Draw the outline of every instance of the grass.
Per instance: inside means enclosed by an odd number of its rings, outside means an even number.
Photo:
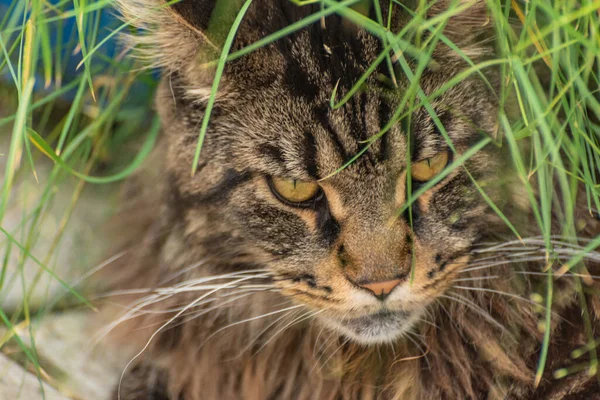
[[[0,314],[9,333],[3,344],[12,337],[40,375],[33,343],[22,343],[13,327],[19,323],[31,329],[33,321],[51,310],[43,307],[32,311],[29,302],[40,280],[27,280],[22,272],[28,259],[35,260],[40,274],[51,274],[72,297],[84,300],[81,294],[57,275],[53,264],[67,224],[85,186],[118,183],[140,166],[154,145],[159,131],[158,119],[151,116],[151,97],[158,81],[155,74],[140,69],[136,61],[105,50],[116,34],[130,30],[134,21],[113,22],[108,31],[104,25],[112,0],[70,0],[48,1],[11,0],[0,20],[0,76],[4,78],[5,104],[0,100],[0,127],[9,149],[0,149],[5,167],[0,192],[1,249],[0,293],[10,285],[22,285],[24,294],[21,307]],[[252,0],[234,2],[239,10],[220,46],[220,56],[206,66],[216,71],[208,106],[200,131],[196,155],[197,162],[225,64],[332,14],[340,14],[380,38],[385,49],[373,65],[340,100],[336,88],[331,95],[330,107],[340,108],[361,88],[380,62],[392,70],[392,55],[410,82],[390,122],[367,142],[352,162],[394,125],[405,122],[418,107],[425,107],[448,142],[448,135],[431,105],[433,100],[468,76],[477,75],[485,79],[484,70],[498,67],[502,73],[498,129],[503,140],[487,137],[471,150],[453,161],[451,168],[463,168],[463,162],[488,143],[508,147],[518,179],[524,186],[550,259],[552,251],[550,236],[552,214],[561,214],[564,237],[574,237],[577,223],[574,212],[576,191],[584,189],[588,210],[600,210],[600,78],[600,0],[566,2],[539,0],[486,0],[498,50],[496,58],[476,63],[441,33],[450,18],[474,4],[455,1],[448,11],[428,20],[425,15],[432,3],[419,0],[409,23],[399,32],[390,32],[389,17],[376,7],[376,20],[369,19],[364,12],[364,0],[293,0],[299,7],[311,3],[320,3],[320,11],[231,54],[232,39]],[[434,93],[427,97],[418,82],[422,72],[433,63],[432,50],[440,42],[454,49],[471,66]],[[38,180],[36,164],[51,162],[52,166],[35,207],[23,215],[18,227],[6,228],[3,224],[9,206],[14,199],[17,179]],[[41,227],[56,196],[56,188],[69,179],[76,179],[70,205],[63,215],[49,251],[38,253]],[[553,285],[552,270],[548,268],[547,286],[543,295],[548,311],[544,318],[545,334],[537,374],[538,383],[544,371],[549,339]],[[588,331],[590,345],[579,352],[589,352],[592,362],[580,367],[597,374],[597,339]],[[518,239],[523,236],[486,194],[484,186],[472,179],[481,195],[506,223]],[[580,265],[584,252],[575,255],[555,273],[561,274]],[[401,212],[443,175],[413,193]],[[592,251],[600,246],[600,235],[587,244],[585,251]],[[11,252],[20,253],[18,266],[8,265]],[[124,146],[131,149],[136,155],[122,156]],[[406,7],[401,1],[389,0],[393,7]],[[581,310],[589,318],[583,294]],[[570,372],[561,370],[554,374],[560,378]],[[524,143],[530,144],[528,153],[523,153]],[[387,77],[395,85],[394,74]],[[74,72],[73,60],[79,65]]]
[[[152,148],[158,133],[158,119],[151,116],[151,99],[157,78],[147,72],[140,72],[137,64],[129,59],[119,60],[116,54],[97,51],[95,44],[110,32],[100,24],[109,14],[109,1],[48,2],[15,0],[9,4],[7,13],[0,13],[0,75],[3,79],[0,106],[0,130],[3,144],[10,144],[9,149],[1,148],[4,168],[0,194],[1,257],[0,262],[0,298],[3,304],[1,317],[7,332],[2,339],[1,344],[20,348],[37,376],[43,376],[35,349],[35,323],[50,311],[51,298],[46,302],[34,301],[37,295],[48,291],[47,277],[56,280],[70,299],[91,306],[77,288],[70,285],[55,270],[65,271],[58,256],[65,233],[85,186],[89,184],[100,185],[122,180],[138,167]],[[7,210],[19,200],[19,182],[33,181],[41,192],[29,207],[24,207],[20,224],[6,224]],[[50,215],[59,191],[67,187],[73,192],[65,195],[69,205],[61,209],[62,215]],[[15,286],[22,288],[22,305],[6,309],[8,292]],[[41,237],[40,232],[52,217],[57,219],[56,230],[48,237]],[[75,72],[72,60],[86,58],[87,63]],[[147,93],[147,98],[133,98],[132,89]],[[29,330],[28,342],[24,342],[19,335],[23,328]],[[43,178],[37,173],[40,168],[49,169]],[[129,158],[128,166],[123,161],[135,151],[137,156]],[[93,175],[102,166],[102,176]],[[113,28],[121,23],[114,21]],[[33,261],[35,267],[28,266]]]

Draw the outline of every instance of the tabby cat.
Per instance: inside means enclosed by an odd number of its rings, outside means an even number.
[[[556,369],[588,362],[589,353],[574,361],[569,352],[586,344],[600,326],[600,303],[591,274],[599,271],[598,252],[586,255],[587,264],[554,279],[549,353],[544,374],[538,382],[534,379],[543,339],[544,303],[536,299],[546,295],[548,265],[556,269],[590,238],[600,234],[600,221],[583,206],[577,211],[579,243],[554,236],[555,257],[550,262],[530,208],[530,198],[514,172],[497,125],[501,79],[491,67],[444,88],[446,83],[470,66],[464,56],[477,63],[494,56],[493,25],[483,0],[440,0],[425,5],[430,19],[452,7],[457,10],[444,27],[443,36],[460,48],[462,55],[440,40],[419,80],[422,93],[431,103],[413,109],[388,127],[411,85],[402,66],[418,70],[418,56],[391,52],[390,64],[379,58],[387,43],[329,8],[331,14],[226,63],[195,175],[190,173],[215,73],[215,63],[241,3],[210,0],[120,0],[122,12],[140,30],[133,38],[142,55],[163,72],[155,104],[165,132],[149,166],[132,180],[121,222],[125,250],[110,274],[137,296],[123,296],[128,310],[116,321],[127,342],[140,351],[124,371],[114,393],[114,399],[325,399],[600,399],[598,379],[586,369],[557,380],[551,375]],[[244,48],[321,10],[322,3],[297,4],[288,0],[252,0],[239,26],[230,53]],[[378,13],[389,18],[391,32],[399,32],[411,22],[419,2],[385,2],[354,12],[377,21]],[[375,61],[379,64],[360,89],[340,107],[332,107],[329,99],[339,102]],[[523,239],[519,241],[500,214],[507,216]],[[560,235],[561,218],[556,210],[553,230]],[[590,318],[587,325],[580,306],[586,300]],[[430,31],[422,31],[421,40],[428,40]],[[368,142],[385,127],[385,133]]]

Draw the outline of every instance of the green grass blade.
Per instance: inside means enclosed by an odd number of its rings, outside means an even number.
[[[252,2],[252,0],[246,0],[237,15],[226,38],[216,69],[210,96],[208,100],[202,122],[195,153],[191,172],[192,176],[195,174],[197,169],[201,151],[211,114],[216,98],[218,89],[230,49],[233,43],[234,38],[245,14]]]

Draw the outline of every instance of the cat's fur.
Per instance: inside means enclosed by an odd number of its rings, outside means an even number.
[[[148,32],[136,39],[148,59],[164,71],[156,102],[165,133],[151,166],[154,176],[137,176],[136,201],[123,215],[133,221],[120,220],[127,229],[126,254],[116,263],[120,285],[141,288],[174,287],[199,278],[255,270],[254,275],[232,275],[214,284],[258,285],[263,291],[226,287],[213,293],[206,289],[166,296],[140,309],[140,313],[122,325],[129,343],[148,346],[128,369],[114,395],[124,399],[500,399],[592,399],[600,393],[596,379],[583,372],[555,381],[551,372],[570,363],[569,352],[587,342],[574,276],[555,279],[550,352],[544,376],[535,390],[533,381],[543,334],[538,326],[545,310],[529,298],[532,293],[545,293],[546,276],[519,273],[543,271],[545,261],[509,263],[509,249],[477,254],[486,242],[509,241],[515,237],[473,184],[472,177],[526,238],[538,236],[526,193],[509,170],[503,150],[489,144],[415,202],[410,213],[395,215],[406,199],[406,160],[428,159],[448,146],[424,107],[412,112],[409,143],[405,124],[395,124],[360,157],[340,173],[320,182],[326,198],[307,209],[288,207],[270,192],[266,177],[275,176],[315,181],[337,170],[364,146],[362,142],[380,131],[391,118],[409,84],[401,72],[397,73],[398,89],[388,87],[371,75],[364,88],[338,110],[329,109],[329,99],[335,87],[339,101],[381,52],[381,40],[334,15],[226,64],[196,175],[189,175],[214,71],[205,64],[216,58],[226,30],[209,30],[212,0],[186,0],[168,8],[159,0],[122,0],[123,13]],[[495,71],[485,71],[488,82],[473,74],[431,101],[456,150],[455,159],[487,135],[497,136],[498,80]],[[299,7],[286,0],[253,0],[238,31],[232,53],[318,10],[318,4]],[[492,42],[484,39],[492,28],[483,2],[476,1],[448,22],[444,34],[476,62],[493,55]],[[384,340],[374,332],[379,325],[361,325],[362,335],[345,335],[343,319],[379,312],[382,303],[355,283],[399,278],[406,280],[385,302],[388,308],[397,312],[405,331]],[[425,70],[419,85],[428,96],[469,65],[442,43],[432,54],[437,63]],[[599,222],[582,209],[580,236],[594,236],[600,232]],[[390,30],[397,32],[409,21],[408,14],[395,6]],[[599,298],[593,294],[587,297],[593,330],[598,328]],[[491,254],[498,265],[464,272]],[[448,7],[451,1],[438,1],[427,13],[432,17]],[[378,72],[389,76],[385,62],[381,62]],[[202,295],[214,302],[194,305]],[[554,229],[560,233],[560,218],[556,217]],[[387,16],[387,1],[381,2],[382,12]],[[300,304],[285,314],[277,311]]]

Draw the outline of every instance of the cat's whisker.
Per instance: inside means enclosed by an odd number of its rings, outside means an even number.
[[[241,290],[230,293],[222,294],[218,294],[218,295],[200,303],[194,307],[198,307],[209,303],[213,303],[223,299],[227,299],[227,301],[220,303],[213,307],[199,311],[191,311],[185,314],[186,316],[190,315],[199,316],[206,314],[211,311],[219,309],[222,305],[228,304],[232,302],[238,298],[243,298],[255,294],[263,293],[272,291],[272,289],[263,289]],[[172,308],[172,312],[180,311],[184,306],[173,309]],[[232,300],[229,297],[239,295],[239,296]],[[194,318],[190,318],[190,320]]]
[[[498,257],[514,257],[525,254],[534,254],[553,255],[557,254],[566,255],[580,255],[585,249],[582,245],[572,243],[551,241],[552,248],[547,249],[544,241],[537,241],[539,242],[529,244],[535,244],[536,246],[511,246],[498,245],[482,249],[478,249],[472,250],[470,254],[474,255],[476,261],[491,259]],[[600,253],[585,251],[586,254],[590,253],[594,259]],[[476,256],[477,255],[491,254],[484,258],[478,257]]]
[[[392,357],[395,359],[397,356],[397,355],[394,343],[389,343],[387,344],[390,349],[392,353]]]
[[[499,278],[501,277],[497,275],[491,275],[489,276],[473,277],[469,278],[465,278],[453,279],[452,282],[459,282],[476,281],[487,280]]]
[[[166,300],[179,292],[175,291],[174,293],[162,294],[154,294],[140,299],[132,304],[127,313],[125,313],[122,317],[115,321],[99,333],[99,341],[117,326],[127,321],[153,312],[144,309],[152,305]],[[277,290],[269,285],[265,285],[262,290],[256,285],[247,289],[243,285],[228,287],[227,289],[235,289],[236,292],[224,295],[220,293],[216,294],[217,298],[210,298],[196,304],[196,306],[199,306],[216,301],[220,297],[227,297],[233,295],[242,293],[247,290],[250,291],[262,291]],[[183,306],[173,311],[178,311],[189,306]],[[213,289],[218,288],[223,289],[222,287],[211,285]],[[248,279],[252,277],[244,277],[244,279]]]
[[[274,286],[270,284],[248,284],[250,285],[245,285],[241,286],[241,288],[249,290],[255,289],[274,288]]]
[[[336,333],[333,329],[327,337],[319,347],[316,353],[314,353],[316,360],[320,360],[322,356],[329,347],[335,342],[337,338]],[[316,363],[314,367],[313,365],[313,370],[316,366]]]
[[[335,355],[336,355],[338,351],[350,341],[350,338],[346,338],[331,354],[324,362],[322,362],[318,370],[318,372],[321,372],[323,368],[327,365],[328,361]],[[316,364],[314,365],[310,372],[312,372],[312,371],[316,365]]]
[[[475,271],[489,269],[493,267],[500,266],[506,266],[512,264],[544,260],[546,259],[543,257],[532,257],[528,258],[515,260],[509,260],[505,259],[500,261],[488,263],[482,265],[474,266],[469,265],[469,267],[462,270],[458,271],[459,274]]]
[[[231,327],[250,322],[270,316],[298,308],[303,307],[303,305],[296,305],[260,315],[235,322],[220,328],[207,337],[202,343],[199,347],[199,349],[203,347],[206,343],[216,335]]]
[[[504,253],[499,253],[492,255],[484,257],[479,257],[475,258],[473,262],[469,263],[472,264],[478,264],[483,263],[490,260],[497,260],[498,258],[505,257],[512,257],[513,253],[510,252],[502,252]],[[518,253],[514,253],[515,254],[525,255],[532,254],[536,254],[536,250],[525,251]]]
[[[128,253],[131,250],[123,250],[105,260],[99,264],[88,271],[77,280],[70,286],[75,287],[79,285],[84,281],[104,268],[109,265],[116,261]]]
[[[240,306],[240,307],[248,305],[243,302],[238,301],[251,295],[260,293],[264,293],[264,291],[257,291],[255,292],[248,293],[241,295],[234,299],[229,299],[226,301],[204,310],[200,311],[189,312],[181,315],[187,317],[180,322],[172,326],[176,327],[198,318],[211,312],[231,307]],[[275,307],[288,303],[289,302],[284,302],[276,305]]]
[[[316,356],[317,361],[311,370],[312,371],[316,367],[322,356],[329,347],[334,343],[335,343],[339,336],[335,330],[331,330],[331,332],[325,341],[321,345],[317,351]],[[351,309],[348,309],[341,318],[341,321],[345,319],[351,311]]]
[[[273,340],[274,340],[276,336],[288,329],[292,326],[309,319],[313,318],[317,315],[327,310],[327,308],[315,311],[311,311],[295,319],[291,322],[273,334],[271,338],[264,343],[254,354],[255,355],[257,354],[264,348]]]
[[[473,254],[478,254],[491,252],[495,252],[495,255],[501,255],[505,257],[515,257],[516,252],[530,251],[541,254],[547,257],[555,258],[559,255],[564,257],[568,256],[572,257],[581,256],[585,259],[597,262],[600,261],[600,252],[592,251],[587,251],[583,246],[578,243],[567,242],[553,238],[549,241],[553,248],[546,249],[546,241],[541,237],[527,238],[523,239],[523,243],[529,245],[537,245],[537,248],[520,246],[510,247],[519,242],[512,241],[498,244],[494,246],[481,249],[476,249],[471,252]],[[592,239],[584,238],[573,238],[579,242],[589,243]],[[559,237],[561,240],[566,238]]]
[[[159,293],[156,293],[149,296],[144,297],[132,303],[125,314],[120,318],[108,326],[106,332],[102,331],[101,332],[100,338],[104,337],[109,332],[117,326],[122,323],[142,315],[147,314],[147,310],[143,309],[147,307],[166,300],[177,293],[172,293],[167,295]],[[214,299],[208,299],[196,305],[202,305],[214,301]],[[236,287],[232,288],[236,290]]]
[[[278,318],[268,325],[262,330],[252,339],[250,341],[247,346],[246,346],[239,352],[237,356],[232,359],[228,360],[230,361],[232,360],[240,357],[252,347],[260,337],[261,337],[270,329],[278,323],[284,319],[289,318],[293,315],[295,314],[293,313],[287,313],[282,316]]]
[[[171,313],[179,311],[188,303],[185,303],[180,306],[164,309],[156,309],[142,310],[144,309],[137,310],[136,314],[132,317],[137,317],[143,315],[160,314]],[[117,303],[108,303],[110,304],[114,304],[115,306],[123,309],[129,311],[133,310],[133,308]],[[219,298],[212,298],[198,304],[198,306],[212,302],[217,301]],[[231,294],[237,294],[236,292]]]
[[[485,264],[489,262],[489,260],[506,261],[513,262],[530,257],[542,257],[546,260],[546,253],[545,249],[539,249],[535,251],[518,252],[498,254],[491,257],[487,257],[483,259],[476,259],[472,262],[468,264],[474,266]],[[564,252],[557,251],[551,254],[552,258],[561,257],[565,257]]]
[[[421,353],[421,355],[424,359],[427,364],[428,368],[431,369],[431,365],[429,360],[427,356],[430,350],[426,344],[417,336],[417,339],[426,347],[427,351],[426,351],[420,346],[418,342],[414,340],[411,336],[416,334],[412,332],[407,332],[406,338],[412,342],[418,348]]]
[[[256,293],[250,293],[243,294],[228,300],[217,305],[203,310],[204,311],[198,312],[196,311],[182,314],[181,317],[187,317],[180,322],[170,325],[168,329],[172,329],[210,312],[219,309],[224,308],[226,305],[249,296]],[[146,325],[137,329],[142,330],[159,325],[165,322],[164,320],[155,323]],[[168,313],[171,313],[179,311],[186,306],[175,308],[168,311]],[[219,299],[209,299],[211,300],[197,305],[198,306],[217,301]],[[167,313],[167,311],[162,311],[160,312],[154,312],[149,314]],[[236,292],[231,295],[237,294]]]
[[[163,287],[155,289],[155,293],[175,293],[190,292],[204,290],[211,290],[217,287],[221,287],[223,284],[203,284],[209,281],[230,278],[237,278],[242,277],[250,279],[268,279],[273,275],[267,274],[250,275],[240,274],[237,275],[231,275],[218,277],[214,277],[192,280],[194,281],[186,281],[178,285],[167,287]]]
[[[519,252],[515,251],[509,252],[498,252],[494,255],[482,258],[475,258],[472,262],[468,263],[472,266],[484,264],[494,260],[502,261],[505,260],[513,262],[513,259],[529,255],[533,256],[536,255],[543,256],[544,261],[546,258],[555,259],[561,257],[565,260],[569,260],[569,257],[578,256],[583,254],[584,258],[589,260],[596,261],[600,260],[600,253],[596,252],[588,252],[590,251],[583,252],[584,248],[578,248],[575,250],[572,248],[560,248],[556,247],[552,249],[550,253],[544,248],[540,247],[539,249]]]
[[[583,278],[600,279],[600,275],[581,274],[570,272],[560,275],[561,276],[556,275],[555,277],[558,279],[565,277],[576,277]],[[521,275],[543,276],[547,276],[549,274],[546,272],[522,271],[514,271],[513,273]]]
[[[546,261],[547,257],[545,255],[540,255],[538,256],[513,259],[511,258],[504,258],[498,261],[485,263],[480,265],[476,262],[468,264],[470,266],[458,272],[462,273],[489,268],[500,265],[505,265],[522,263]],[[568,249],[562,249],[553,254],[552,254],[549,261],[569,261],[572,257],[581,255],[581,252],[574,252]],[[584,260],[593,261],[600,261],[600,253],[596,252],[588,252],[583,255]],[[544,254],[546,252],[541,250],[538,253]]]
[[[509,297],[518,300],[534,305],[541,308],[541,309],[545,310],[547,309],[545,306],[534,301],[518,295],[511,293],[501,291],[487,288],[473,287],[457,286],[453,286],[453,288],[467,291],[484,292],[501,295]],[[557,317],[560,317],[553,312],[551,313]]]
[[[463,296],[456,293],[450,293],[447,295],[440,295],[441,298],[445,298],[452,301],[455,301],[468,307],[498,328],[502,331],[508,333],[507,329],[495,319],[487,312],[476,304]],[[455,295],[450,297],[450,294]],[[449,318],[452,315],[449,313]]]
[[[425,319],[420,318],[416,320],[418,321],[425,324],[429,325],[437,329],[438,330],[440,330],[440,327],[434,323],[430,321]]]
[[[205,276],[198,278],[187,280],[182,281],[176,285],[170,286],[171,287],[179,287],[192,286],[196,284],[200,284],[212,281],[221,279],[234,278],[245,276],[252,276],[261,277],[261,278],[265,275],[272,276],[268,270],[262,269],[257,269],[253,270],[238,271],[230,273],[215,275]]]
[[[198,285],[190,287],[184,288],[177,288],[159,289],[158,288],[156,292],[160,294],[167,294],[171,296],[182,293],[196,292],[213,290],[222,286],[223,285]],[[248,287],[241,285],[230,287],[233,289],[244,289]]]
[[[316,356],[317,352],[316,353],[316,348],[319,342],[319,340],[322,334],[326,328],[326,324],[322,324],[322,326],[317,336],[316,337],[313,348],[313,356]]]
[[[475,245],[475,247],[479,247],[488,246],[487,249],[498,248],[505,246],[519,245],[522,250],[524,244],[536,244],[540,245],[545,246],[544,236],[540,235],[535,236],[527,237],[518,240],[513,240],[490,242],[480,242]],[[549,236],[550,242],[559,243],[565,243],[569,245],[577,245],[569,242],[564,242],[564,240],[571,240],[586,243],[588,243],[594,240],[589,238],[583,237],[570,236],[558,235],[554,234]]]
[[[140,289],[130,289],[116,290],[97,294],[92,296],[86,297],[91,300],[99,300],[105,298],[113,297],[126,296],[145,294],[152,293],[154,290],[154,288],[144,288]]]
[[[504,252],[500,254],[496,255],[496,257],[505,257],[515,259],[513,258],[518,258],[533,255],[539,254],[540,253],[539,249],[535,250],[521,251],[516,251]]]
[[[88,296],[88,299],[93,300],[99,300],[105,298],[112,297],[125,296],[129,296],[142,294],[157,293],[155,288],[145,288],[141,289],[130,289],[118,290],[102,293],[92,296]],[[244,285],[243,288],[253,288],[266,287],[271,285]]]
[[[580,249],[576,251],[569,249],[561,249],[556,251],[558,252],[556,253],[567,255],[573,257],[583,255],[585,260],[599,262],[600,260],[600,252],[593,251],[589,251],[583,252],[584,249]]]
[[[118,296],[142,294],[168,292],[168,288],[178,288],[184,286],[189,286],[205,282],[230,278],[237,278],[241,276],[245,276],[250,273],[257,272],[264,272],[267,270],[247,270],[249,271],[238,272],[213,276],[205,277],[191,281],[185,281],[177,285],[169,287],[159,287],[118,290],[102,293],[93,297],[93,299],[98,299],[107,297]],[[256,278],[264,279],[264,275],[255,275]]]
[[[457,331],[463,339],[463,340],[468,341],[461,329],[455,320],[452,316],[452,315],[445,305],[443,301],[440,301],[444,298],[449,298],[444,295],[443,295],[436,299],[436,304],[443,310],[446,315],[448,319],[448,320]],[[454,299],[450,299],[453,300],[454,302]]]
[[[427,318],[419,318],[420,322],[431,326],[437,329],[437,330],[441,330],[440,326],[434,323],[435,319],[436,321],[436,317],[434,314],[434,310],[428,307],[424,309],[426,317]],[[440,304],[439,301],[438,304]]]
[[[469,267],[462,270],[457,273],[463,273],[491,268],[496,266],[522,263],[535,262],[545,261],[547,257],[543,256],[537,256],[535,257],[529,257],[517,259],[504,259],[499,261],[477,266],[472,266],[469,263]],[[553,261],[565,261],[569,259],[568,257],[564,256],[553,257]]]
[[[434,320],[435,318],[435,317],[431,308],[427,307],[423,309],[427,316],[428,318],[429,316],[430,320]]]
[[[416,331],[411,331],[411,334],[416,337],[418,337],[422,339],[426,338],[426,336],[415,332]]]
[[[279,320],[283,320],[282,328],[274,333],[267,341],[260,346],[257,350],[252,353],[251,357],[255,357],[277,334],[281,331],[285,330],[285,328],[289,326],[299,319],[302,318],[311,312],[304,312],[304,310],[296,310],[283,316],[286,317]]]
[[[532,254],[527,256],[515,257],[509,257],[504,255],[500,256],[497,256],[492,260],[470,262],[468,267],[476,267],[490,265],[495,265],[503,263],[511,263],[532,261],[536,261],[542,258],[545,259],[545,256],[541,255]]]
[[[493,246],[485,248],[479,249],[475,249],[471,250],[471,254],[482,254],[496,252],[524,251],[535,251],[539,249],[538,245],[534,247],[529,245],[529,247],[525,246],[507,247],[503,244],[498,244]]]
[[[180,276],[184,275],[190,271],[195,269],[205,264],[207,260],[203,260],[195,263],[187,267],[181,269],[169,275],[159,282],[158,286],[162,286],[175,279]]]
[[[194,306],[198,303],[217,291],[247,280],[252,279],[252,277],[244,277],[225,284],[218,288],[216,288],[190,302],[189,305],[180,311],[174,316],[162,325],[152,334],[143,347],[125,366],[121,374],[116,392],[120,393],[123,380],[125,374],[129,368],[146,350],[150,345],[150,344],[159,333],[163,331],[164,328],[174,321],[188,309]]]
[[[145,297],[139,301],[134,302],[128,309],[129,310],[119,318],[111,323],[103,329],[96,333],[92,339],[92,343],[96,345],[113,330],[119,325],[127,321],[137,317],[144,314],[139,312],[145,307],[162,300],[167,297],[164,297],[161,300],[161,296],[153,295],[152,298]]]
[[[138,244],[127,247],[116,253],[89,270],[71,285],[73,287],[80,285],[84,281],[111,264],[129,253],[139,246]],[[178,226],[182,225],[182,223],[176,223],[169,229],[164,232],[160,232],[148,237],[152,238],[159,237],[166,234],[174,229]]]

